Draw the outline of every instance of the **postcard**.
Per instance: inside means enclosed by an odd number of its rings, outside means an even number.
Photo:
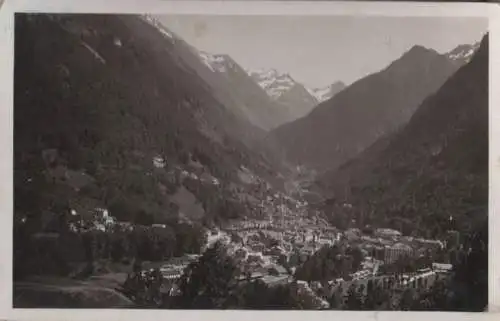
[[[432,317],[432,312],[456,312],[454,319],[495,311],[498,301],[498,265],[494,263],[496,166],[499,156],[495,128],[493,57],[496,7],[486,4],[221,1],[88,2],[79,4],[57,1],[48,4],[4,3],[0,12],[4,76],[3,101],[3,214],[2,278],[4,287],[2,316],[8,319],[119,318],[215,318],[302,318],[300,309],[314,317],[387,316],[410,318]]]

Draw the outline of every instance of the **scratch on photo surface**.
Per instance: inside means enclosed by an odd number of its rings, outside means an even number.
[[[82,41],[82,45],[86,48],[93,54],[95,58],[101,62],[101,63],[106,64],[106,61],[102,57],[96,50],[91,47],[86,43]]]

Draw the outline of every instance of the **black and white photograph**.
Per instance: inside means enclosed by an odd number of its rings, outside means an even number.
[[[13,202],[12,305],[13,309],[85,309],[266,310],[432,311],[486,312],[488,308],[490,182],[489,151],[489,18],[470,16],[297,15],[17,12],[13,19]]]

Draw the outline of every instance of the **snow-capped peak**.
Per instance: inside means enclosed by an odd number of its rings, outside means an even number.
[[[271,98],[276,99],[296,85],[295,80],[288,74],[279,72],[275,69],[261,69],[259,70],[252,70],[254,71],[247,70],[247,72],[268,94]]]
[[[141,18],[156,28],[161,33],[166,37],[172,39],[170,40],[174,40],[174,38],[171,32],[170,32],[155,18],[151,15],[147,14],[143,14],[142,16],[141,14]]]
[[[228,72],[229,69],[234,69],[235,67],[233,60],[227,55],[223,54],[213,54],[203,51],[199,51],[199,55],[204,64],[211,70],[214,72],[219,72],[221,73]]]
[[[479,47],[480,44],[481,43],[477,42],[473,44],[472,45],[468,44],[459,45],[454,49],[446,54],[447,55],[449,59],[456,61],[462,61],[466,63],[469,62],[472,57]]]

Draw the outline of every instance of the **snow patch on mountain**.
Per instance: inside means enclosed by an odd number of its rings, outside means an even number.
[[[319,102],[329,99],[344,88],[346,86],[341,82],[336,82],[328,86],[320,88],[309,88],[296,81],[287,73],[282,73],[274,69],[261,69],[257,70],[245,70],[268,94],[272,98],[276,100],[284,94],[297,86],[303,86],[311,96]]]
[[[222,54],[213,54],[203,51],[199,51],[199,55],[202,61],[208,68],[214,72],[225,73],[232,69],[233,73],[237,68],[233,60],[228,55]]]
[[[473,44],[465,44],[457,46],[456,48],[446,54],[449,59],[456,61],[462,61],[466,63],[468,63],[472,57],[479,47],[480,44],[481,43],[477,42]]]
[[[170,32],[155,18],[152,15],[146,14],[142,15],[141,14],[141,18],[153,26],[162,34],[166,37],[172,39],[170,40],[174,40],[174,38],[171,32]]]

